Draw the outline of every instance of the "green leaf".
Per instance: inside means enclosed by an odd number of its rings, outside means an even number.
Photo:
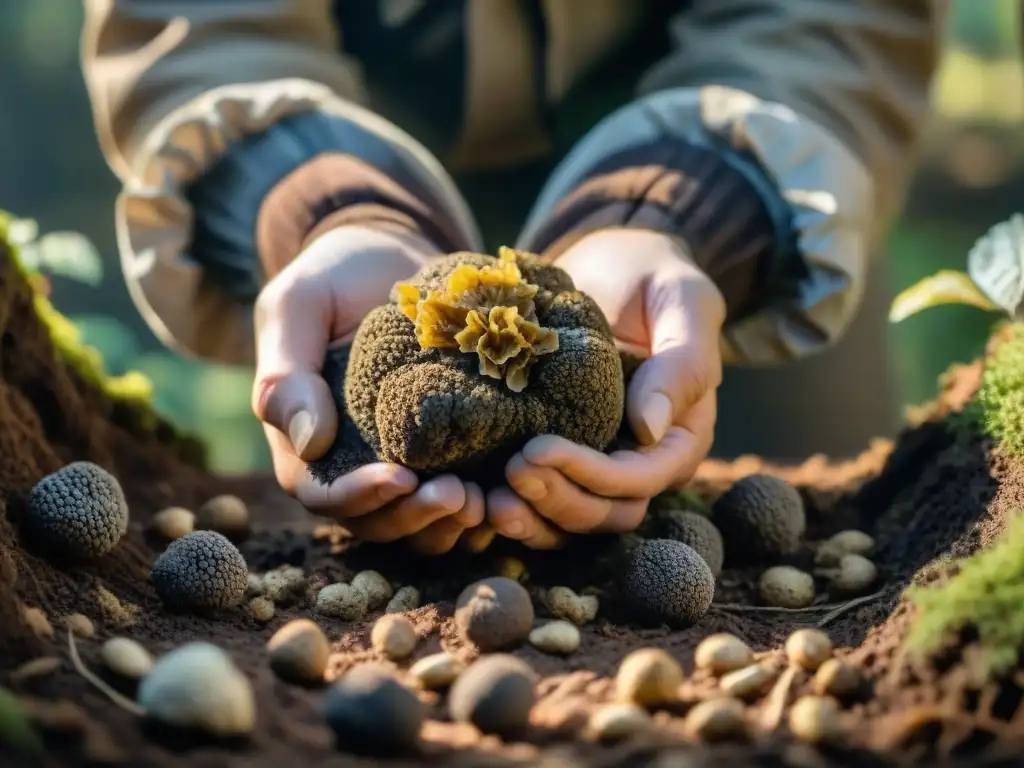
[[[40,758],[45,754],[43,743],[22,708],[16,697],[7,689],[0,687],[0,743],[27,757]]]

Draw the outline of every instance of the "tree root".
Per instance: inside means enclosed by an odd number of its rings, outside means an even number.
[[[138,704],[115,690],[89,670],[82,661],[78,653],[73,631],[69,629],[68,633],[69,653],[74,668],[83,678],[112,701],[118,707],[138,717],[146,717],[146,711]]]

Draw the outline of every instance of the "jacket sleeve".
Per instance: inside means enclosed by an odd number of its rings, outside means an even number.
[[[724,294],[729,314],[722,342],[726,362],[768,366],[810,355],[836,342],[852,319],[861,298],[868,256],[901,203],[917,143],[928,117],[930,81],[938,65],[946,0],[696,0],[670,23],[674,52],[642,77],[636,100],[597,123],[555,170],[526,224],[519,246],[557,255],[585,233],[604,226],[640,226],[680,235]]]
[[[253,362],[252,305],[262,285],[330,224],[370,221],[427,235],[445,250],[476,249],[479,237],[467,207],[441,165],[415,140],[362,105],[366,99],[355,65],[338,52],[339,35],[330,12],[331,0],[84,0],[83,67],[100,144],[108,163],[124,185],[116,203],[116,228],[123,269],[134,301],[158,337],[176,350],[235,365]]]

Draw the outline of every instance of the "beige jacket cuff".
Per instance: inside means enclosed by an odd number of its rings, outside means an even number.
[[[224,86],[210,91],[172,111],[150,131],[135,154],[135,160],[116,205],[116,229],[123,270],[133,300],[150,327],[165,344],[178,351],[228,364],[250,365],[254,358],[252,306],[234,298],[189,255],[195,213],[185,193],[233,144],[249,135],[262,132],[283,119],[313,110],[354,123],[388,142],[403,166],[435,200],[443,201],[446,217],[455,224],[461,238],[477,249],[482,240],[466,203],[438,161],[413,138],[371,111],[340,98],[328,87],[301,78]]]
[[[843,143],[821,126],[783,105],[765,101],[739,90],[722,86],[674,88],[652,93],[615,112],[596,126],[559,165],[534,207],[519,241],[529,243],[546,220],[547,215],[605,156],[673,136],[699,146],[712,146],[722,143],[756,158],[791,210],[799,251],[806,268],[792,295],[767,302],[759,312],[728,324],[722,335],[723,360],[728,363],[762,366],[776,365],[817,353],[837,341],[851,322],[861,300],[873,227],[873,188],[867,169]]]

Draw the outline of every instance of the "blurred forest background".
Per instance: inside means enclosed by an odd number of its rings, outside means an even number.
[[[165,351],[139,319],[128,296],[118,266],[113,229],[112,203],[118,187],[98,151],[78,64],[81,0],[2,0],[0,7],[0,136],[4,170],[0,177],[0,208],[38,220],[40,231],[75,230],[92,239],[104,257],[104,279],[97,288],[55,278],[52,301],[82,327],[86,341],[101,350],[112,374],[136,368],[154,380],[157,408],[210,441],[213,464],[223,472],[239,472],[270,465],[262,433],[248,407],[252,372],[185,361]],[[931,127],[921,167],[904,215],[891,232],[887,255],[894,292],[941,267],[962,267],[967,249],[988,227],[1024,207],[1024,70],[1019,38],[1020,0],[954,0],[945,63],[935,86],[936,119]],[[893,359],[904,403],[915,404],[934,394],[936,376],[952,362],[970,359],[979,352],[993,317],[965,307],[939,307],[893,327]]]

